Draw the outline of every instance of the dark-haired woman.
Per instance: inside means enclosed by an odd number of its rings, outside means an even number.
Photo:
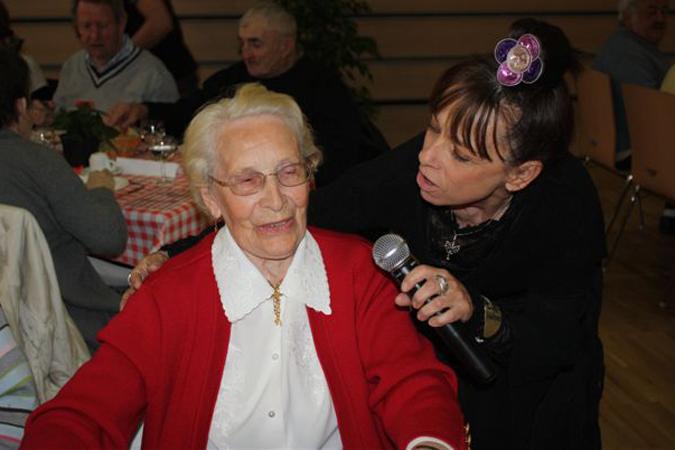
[[[494,383],[478,385],[454,363],[441,342],[436,347],[440,356],[453,364],[460,375],[460,400],[471,429],[473,449],[574,449],[601,448],[596,415],[603,377],[602,349],[597,334],[602,279],[601,261],[605,253],[602,217],[595,187],[581,164],[567,152],[573,125],[569,94],[562,77],[575,61],[568,41],[559,29],[531,19],[515,22],[511,36],[516,43],[527,32],[537,37],[540,53],[501,55],[516,58],[539,57],[544,69],[515,85],[512,73],[498,75],[499,61],[471,60],[449,69],[438,81],[431,95],[431,121],[426,133],[379,159],[357,168],[332,185],[315,192],[310,205],[309,220],[320,226],[355,231],[368,227],[385,227],[402,235],[422,264],[403,281],[404,292],[420,281],[429,280],[411,299],[418,318],[434,327],[460,320],[498,371]],[[411,304],[407,294],[400,294],[395,302],[402,306]],[[426,306],[423,301],[444,290]],[[439,277],[447,281],[447,287],[438,284]]]
[[[572,105],[562,74],[577,67],[573,52],[561,29],[528,18],[513,24],[510,39],[497,45],[496,60],[471,59],[446,71],[433,90],[430,103],[432,119],[426,132],[386,155],[351,170],[333,184],[311,193],[309,222],[327,228],[359,232],[372,228],[389,229],[403,236],[422,265],[411,272],[401,285],[404,292],[420,281],[428,280],[411,301],[419,319],[434,327],[458,321],[497,370],[495,381],[483,386],[464,373],[441,342],[435,342],[438,355],[454,367],[460,377],[460,400],[471,430],[473,450],[516,449],[599,449],[598,407],[603,377],[602,349],[597,333],[602,281],[601,261],[605,254],[603,221],[595,187],[581,164],[567,152],[573,128]],[[134,270],[132,280],[136,286],[150,268],[146,262]],[[395,300],[401,307],[411,304],[407,295],[402,293]],[[153,254],[147,260],[156,262],[163,257]],[[437,294],[428,305],[423,302]]]

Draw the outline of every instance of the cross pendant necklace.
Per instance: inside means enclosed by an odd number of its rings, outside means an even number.
[[[457,235],[456,231],[453,235],[452,240],[446,240],[443,245],[446,252],[446,260],[449,260],[451,256],[458,253],[461,249],[461,245],[457,241]]]
[[[271,287],[273,288],[273,292],[270,297],[273,301],[273,307],[275,319],[274,320],[275,325],[280,326],[282,325],[281,318],[281,307],[280,305],[282,294],[279,289],[280,284],[275,286],[270,283]]]

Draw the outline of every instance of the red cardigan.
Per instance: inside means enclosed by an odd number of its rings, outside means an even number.
[[[22,449],[126,449],[140,421],[144,421],[143,449],[205,449],[227,353],[230,325],[223,312],[211,264],[212,234],[194,248],[166,263],[162,270],[152,275],[120,314],[99,335],[102,345],[94,356],[61,391],[56,398],[37,409],[29,418]],[[463,421],[456,396],[456,378],[451,370],[437,361],[428,342],[416,332],[406,311],[394,307],[395,287],[372,263],[369,245],[357,238],[312,228],[311,233],[318,242],[328,274],[332,312],[330,316],[308,309],[309,320],[320,363],[325,374],[336,412],[341,439],[345,449],[374,449],[403,448],[417,436],[432,436],[448,442],[457,450],[465,449]]]

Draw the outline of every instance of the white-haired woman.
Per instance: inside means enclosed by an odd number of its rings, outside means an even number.
[[[310,181],[320,154],[296,104],[289,96],[273,93],[258,85],[244,85],[234,96],[204,108],[193,121],[186,135],[186,165],[196,199],[215,218],[223,217],[226,226],[171,262],[147,280],[122,313],[100,334],[101,348],[52,402],[47,403],[30,417],[24,448],[124,448],[140,422],[144,421],[143,448],[171,449],[206,448],[465,448],[462,416],[456,398],[456,381],[452,371],[436,361],[430,346],[414,329],[406,313],[391,304],[397,289],[372,265],[369,246],[361,239],[305,227]]]

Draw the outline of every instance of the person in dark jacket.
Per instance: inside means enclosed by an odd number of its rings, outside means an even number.
[[[602,348],[598,333],[602,283],[602,261],[606,253],[602,213],[594,185],[582,164],[567,151],[573,128],[573,111],[563,74],[577,65],[570,44],[560,29],[530,18],[515,22],[508,40],[500,42],[497,53],[501,62],[516,62],[515,68],[485,59],[470,59],[447,70],[436,83],[430,102],[432,119],[427,131],[395,150],[353,169],[335,182],[312,193],[308,215],[311,224],[338,230],[358,232],[371,228],[386,228],[403,236],[421,264],[406,277],[395,301],[399,306],[413,305],[422,332],[434,342],[439,358],[453,366],[460,378],[460,401],[471,432],[473,450],[512,449],[601,449],[598,412],[604,374]],[[495,368],[496,378],[485,385],[472,378],[431,329],[455,322]],[[147,262],[160,263],[167,255],[154,254],[132,272],[131,282],[136,286],[149,269]],[[412,299],[406,294],[415,283],[424,283]],[[537,68],[536,60],[543,62],[543,71]]]
[[[324,153],[324,161],[316,180],[317,185],[324,185],[336,178],[350,167],[388,149],[387,142],[358,108],[350,91],[337,73],[305,57],[297,41],[297,29],[294,17],[275,2],[258,2],[241,17],[238,31],[242,60],[216,73],[206,80],[201,90],[175,103],[122,103],[109,110],[106,121],[110,125],[125,128],[146,118],[162,120],[168,132],[175,135],[181,135],[194,114],[203,105],[217,98],[228,95],[239,83],[258,82],[270,90],[289,95],[298,103],[315,133],[317,143]]]
[[[125,0],[124,5],[127,16],[126,31],[136,45],[149,50],[163,62],[175,79],[181,98],[198,90],[197,64],[185,43],[181,27],[170,0]]]

